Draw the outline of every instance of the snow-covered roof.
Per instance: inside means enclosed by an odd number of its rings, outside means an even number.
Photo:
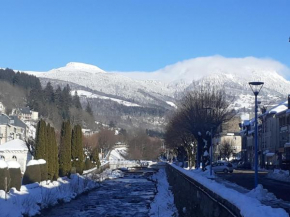
[[[288,110],[288,101],[288,100],[281,103],[277,106],[271,109],[267,112],[265,113],[271,114],[275,114]]]
[[[28,151],[28,148],[26,144],[23,140],[17,139],[15,139],[3,144],[4,145],[0,145],[0,152],[15,150],[19,150]]]

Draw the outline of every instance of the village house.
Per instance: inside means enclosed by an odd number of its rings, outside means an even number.
[[[258,154],[259,166],[262,168],[288,168],[290,164],[290,137],[289,133],[290,125],[290,97],[288,97],[288,100],[283,102],[276,106],[263,113],[258,116]],[[247,162],[249,162],[254,166],[254,142],[255,130],[254,132],[255,124],[254,119],[245,121],[240,124],[241,129],[240,133],[242,137],[242,153],[243,151],[242,159]]]
[[[15,109],[12,111],[12,115],[16,115],[18,118],[24,122],[31,121],[38,121],[39,117],[39,116],[38,112],[30,110],[30,108],[28,107],[23,107],[25,108]]]
[[[26,133],[28,132],[28,128],[26,124],[21,121],[17,116],[10,116],[10,117],[5,114],[1,114],[0,117],[0,145],[5,143],[11,140],[16,139],[26,140]]]

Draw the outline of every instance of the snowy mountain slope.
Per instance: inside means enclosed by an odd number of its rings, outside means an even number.
[[[76,63],[69,63],[64,67],[59,68],[51,70],[47,72],[27,72],[38,76],[36,77],[44,78],[61,80],[69,82],[73,82],[88,88],[99,91],[104,93],[123,97],[134,101],[143,104],[160,104],[155,100],[158,99],[159,100],[164,98],[169,99],[173,97],[174,91],[166,86],[167,85],[159,81],[150,80],[142,81],[134,80],[128,77],[119,74],[113,73],[106,73],[105,71],[91,65]]]
[[[72,89],[89,91],[93,95],[84,97],[98,97],[98,100],[112,100],[118,103],[129,102],[126,106],[155,107],[162,107],[168,109],[172,109],[184,91],[189,91],[199,86],[217,86],[223,88],[227,94],[235,98],[232,108],[238,109],[252,107],[254,99],[250,88],[247,82],[254,81],[263,81],[265,84],[261,92],[260,97],[263,104],[270,105],[285,99],[286,95],[290,93],[290,82],[282,76],[290,72],[287,67],[276,61],[269,59],[261,59],[252,57],[240,58],[227,58],[220,56],[211,56],[209,57],[201,57],[182,61],[153,72],[148,73],[144,72],[107,72],[95,66],[81,63],[69,63],[64,67],[53,69],[47,72],[28,72],[38,76],[42,80],[52,80],[77,84],[78,87]]]

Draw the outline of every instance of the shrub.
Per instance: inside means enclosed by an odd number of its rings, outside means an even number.
[[[9,189],[8,185],[10,180],[9,172],[8,170],[8,166],[6,162],[2,160],[0,160],[0,190],[8,191]]]
[[[30,184],[37,182],[39,183],[41,180],[41,171],[39,163],[37,160],[30,160],[27,165],[26,170],[23,177],[22,183],[23,185]]]
[[[41,181],[46,181],[48,178],[48,169],[46,161],[42,159],[39,159],[38,161],[40,166],[41,176]]]
[[[18,191],[20,191],[21,185],[22,174],[21,173],[20,164],[16,161],[7,161],[8,167],[10,178],[9,188],[15,187]]]

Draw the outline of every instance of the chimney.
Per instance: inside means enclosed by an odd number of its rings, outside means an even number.
[[[290,94],[288,94],[288,109],[290,109]]]

